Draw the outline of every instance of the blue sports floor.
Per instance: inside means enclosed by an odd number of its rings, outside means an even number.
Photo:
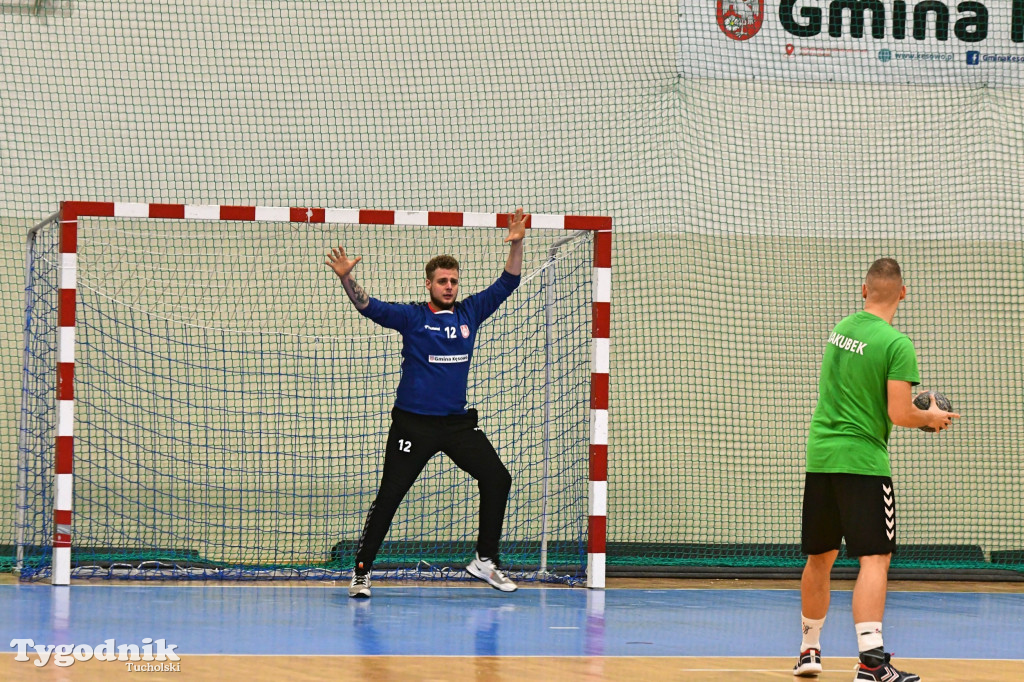
[[[728,589],[610,589],[606,590],[525,588],[509,595],[484,587],[375,586],[372,600],[349,600],[345,586],[161,585],[90,584],[61,588],[40,584],[0,584],[0,641],[30,638],[38,643],[101,643],[111,637],[119,643],[139,643],[146,637],[177,645],[177,654],[511,656],[693,656],[752,657],[794,656],[799,644],[799,593],[794,590]],[[884,634],[887,648],[904,658],[1024,660],[1024,593],[893,592],[889,595]],[[856,656],[856,646],[850,614],[850,592],[836,591],[822,640],[825,656]]]

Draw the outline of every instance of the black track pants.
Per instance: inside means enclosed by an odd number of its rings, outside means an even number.
[[[499,559],[499,543],[507,501],[511,487],[511,476],[486,436],[477,426],[477,410],[469,410],[468,414],[439,417],[413,414],[394,407],[386,449],[383,471],[377,495],[369,510],[356,557],[356,569],[369,570],[389,529],[399,505],[431,457],[442,451],[460,468],[477,480],[480,494],[479,529],[477,548],[478,556]]]

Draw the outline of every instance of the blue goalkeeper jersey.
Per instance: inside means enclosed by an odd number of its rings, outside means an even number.
[[[381,326],[399,331],[403,339],[401,378],[397,390],[395,407],[415,414],[443,416],[466,413],[468,374],[478,328],[520,284],[520,276],[503,271],[500,277],[486,289],[456,303],[451,310],[436,310],[428,303],[396,304],[370,298],[369,305],[359,312]]]

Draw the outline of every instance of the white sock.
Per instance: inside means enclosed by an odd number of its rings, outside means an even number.
[[[805,616],[801,615],[803,636],[801,646],[801,652],[805,651],[812,648],[820,650],[820,634],[826,618],[816,619],[810,619]]]
[[[865,652],[876,648],[883,649],[882,622],[863,622],[855,624],[858,643],[858,652]]]

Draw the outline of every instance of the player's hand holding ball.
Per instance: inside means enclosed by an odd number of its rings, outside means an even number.
[[[919,427],[922,431],[934,432],[943,430],[951,425],[952,418],[961,418],[959,414],[952,412],[952,406],[950,400],[942,393],[930,390],[919,393],[913,400],[914,406],[923,411],[936,413],[936,418],[932,419],[932,424]]]

